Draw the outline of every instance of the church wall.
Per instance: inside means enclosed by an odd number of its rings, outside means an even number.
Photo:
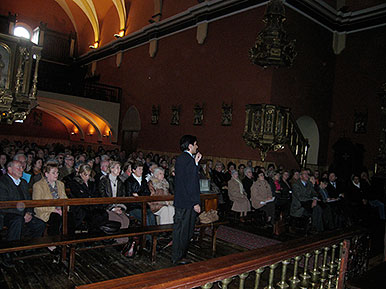
[[[318,165],[327,165],[327,160],[329,131],[328,122],[331,114],[332,92],[334,79],[335,57],[332,47],[332,33],[312,22],[287,7],[286,11],[287,21],[283,23],[289,39],[296,39],[295,49],[297,53],[293,66],[289,68],[268,68],[273,70],[272,91],[271,103],[280,105],[291,108],[291,111],[296,119],[304,115],[312,117],[318,125],[320,137]]]
[[[55,118],[47,113],[37,109],[31,111],[31,112],[24,121],[23,123],[13,123],[12,125],[6,124],[0,124],[0,135],[8,135],[24,137],[36,137],[38,136],[44,138],[58,139],[69,140],[69,135],[67,130],[63,124]],[[39,116],[35,116],[35,111],[37,115],[41,114],[41,119]]]
[[[336,77],[334,86],[332,112],[331,119],[332,125],[329,144],[330,148],[341,137],[347,137],[351,139],[353,143],[363,144],[365,149],[364,160],[365,164],[369,169],[373,169],[374,159],[376,156],[379,143],[380,129],[380,100],[377,93],[382,91],[382,84],[386,82],[385,70],[386,44],[386,33],[384,28],[370,30],[347,35],[346,48],[337,56],[336,71]],[[355,111],[367,113],[368,117],[366,133],[354,133],[354,115]],[[329,153],[329,162],[333,162],[333,150],[331,149]]]
[[[252,103],[269,103],[274,85],[271,81],[274,70],[261,68],[250,63],[247,50],[253,46],[257,34],[263,27],[262,17],[264,13],[264,8],[259,8],[217,21],[209,24],[207,39],[203,45],[199,45],[196,40],[196,29],[191,29],[159,40],[156,58],[149,58],[148,46],[142,46],[125,52],[121,67],[116,69],[114,56],[98,62],[97,73],[101,75],[101,82],[123,87],[123,99],[121,107],[121,119],[129,107],[134,104],[140,112],[142,128],[139,134],[138,145],[142,149],[174,152],[178,151],[178,142],[181,135],[189,133],[199,136],[200,150],[205,154],[214,156],[218,155],[248,159],[259,159],[259,153],[246,145],[242,138],[245,122],[245,105]],[[231,127],[221,126],[221,107],[223,102],[233,105],[233,122]],[[297,165],[287,151],[270,155],[267,160],[287,164],[290,168]],[[196,103],[204,106],[204,121],[202,126],[193,126],[193,108]],[[175,126],[170,124],[172,105],[181,105],[180,126]],[[160,106],[159,124],[155,125],[150,124],[152,104]]]

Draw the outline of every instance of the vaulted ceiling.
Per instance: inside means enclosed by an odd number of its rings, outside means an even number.
[[[83,54],[89,50],[89,46],[97,43],[96,46],[102,46],[115,40],[114,36],[124,36],[139,30],[153,22],[160,21],[185,11],[194,6],[218,1],[187,0],[181,1],[143,0],[36,0],[32,1],[28,0],[0,0],[0,14],[6,15],[10,12],[18,15],[18,21],[29,24],[33,30],[40,22],[47,23],[47,27],[50,29],[67,33],[71,31],[77,32],[79,55]],[[359,10],[364,10],[370,7],[375,7],[378,5],[385,4],[385,0],[301,0],[305,4],[322,6],[336,11],[351,12],[355,13]],[[293,5],[299,0],[285,0],[289,5]],[[256,3],[265,2],[256,0]],[[221,2],[232,2],[227,0]]]

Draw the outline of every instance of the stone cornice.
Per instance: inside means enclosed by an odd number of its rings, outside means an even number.
[[[78,64],[85,64],[108,57],[117,53],[143,45],[154,39],[160,39],[194,27],[203,22],[210,22],[265,5],[269,2],[262,0],[213,0],[201,3],[190,8],[185,11],[161,21],[152,23],[133,33],[87,53],[78,58]],[[386,4],[384,4],[352,12],[348,12],[338,11],[321,0],[286,0],[285,5],[301,14],[330,31],[340,33],[347,34],[378,27],[386,25]]]

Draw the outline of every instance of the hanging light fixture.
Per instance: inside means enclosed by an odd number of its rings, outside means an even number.
[[[284,5],[282,0],[270,0],[267,6],[263,20],[266,25],[264,29],[258,34],[255,44],[249,51],[249,55],[252,62],[253,63],[264,67],[271,66],[283,67],[292,65],[297,53],[295,51],[295,40],[287,41],[287,35],[283,28],[283,24],[286,19]]]
[[[15,121],[20,121],[24,120],[31,110],[37,106],[37,102],[36,95],[37,89],[38,67],[42,48],[35,45],[30,40],[4,34],[0,34],[0,117],[1,121],[11,124]],[[30,82],[32,76],[32,84]]]

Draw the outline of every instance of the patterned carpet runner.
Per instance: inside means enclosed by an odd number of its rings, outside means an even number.
[[[227,226],[221,225],[218,230],[217,237],[218,238],[224,241],[235,244],[242,247],[249,249],[253,249],[260,248],[281,243],[280,241],[275,240],[260,236],[247,232],[243,231]]]

